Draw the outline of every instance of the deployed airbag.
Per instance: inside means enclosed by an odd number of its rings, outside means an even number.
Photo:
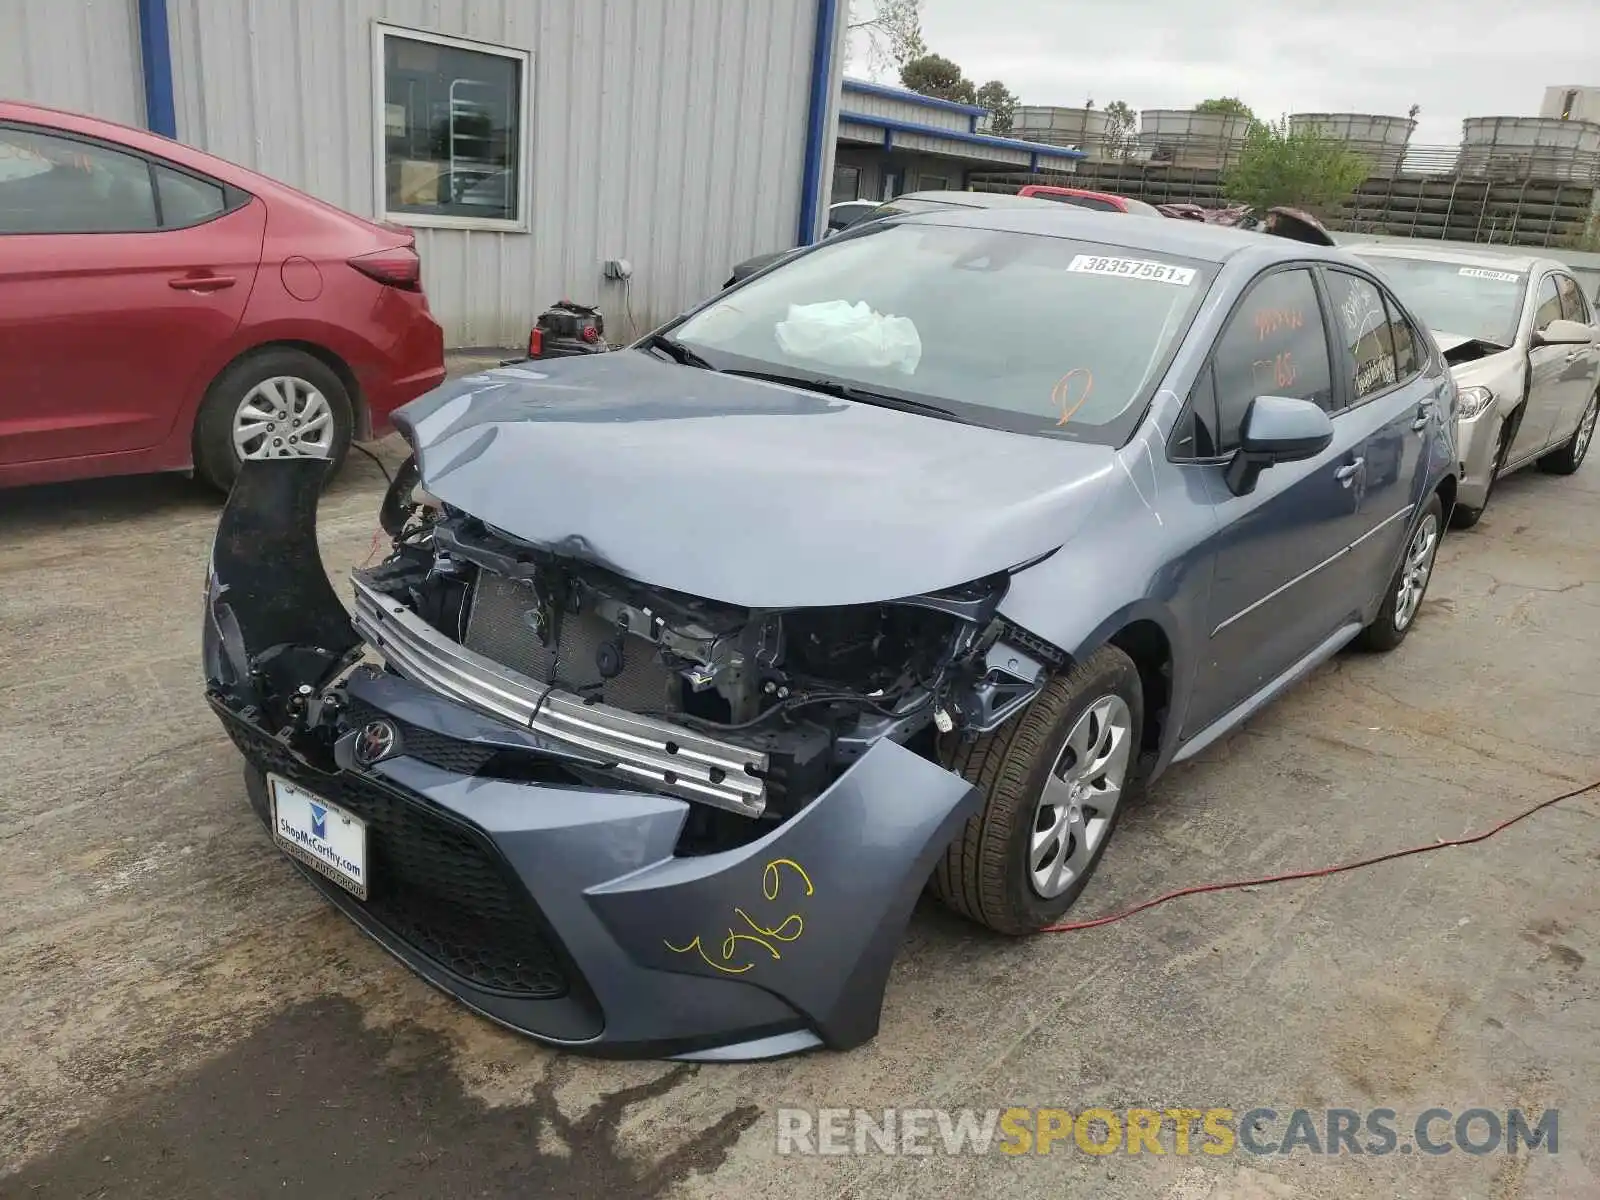
[[[904,374],[913,374],[920,360],[922,346],[915,324],[908,318],[880,314],[863,302],[854,303],[842,300],[789,306],[787,318],[775,326],[775,337],[784,353],[835,367],[859,367],[897,370]]]

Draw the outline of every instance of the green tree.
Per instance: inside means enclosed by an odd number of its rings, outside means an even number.
[[[989,111],[989,130],[998,135],[1009,135],[1013,130],[1014,117],[1018,99],[1001,80],[991,80],[976,90],[976,103]]]
[[[869,71],[875,75],[884,70],[903,68],[907,62],[926,54],[920,23],[920,0],[850,0],[846,22],[846,61],[864,51]]]
[[[976,88],[955,62],[936,54],[925,54],[906,63],[901,70],[901,84],[907,88],[924,95],[967,104],[976,104]]]
[[[1247,134],[1237,164],[1224,175],[1223,192],[1231,200],[1261,209],[1280,205],[1298,207],[1315,213],[1349,196],[1371,173],[1368,162],[1342,142],[1314,128],[1291,132],[1286,118],[1275,122],[1255,122]]]
[[[1108,157],[1125,159],[1131,155],[1137,144],[1137,116],[1126,102],[1119,100],[1109,103],[1104,110],[1107,120],[1103,143],[1105,153]]]
[[[1251,121],[1256,120],[1253,111],[1238,97],[1219,97],[1201,101],[1193,110],[1197,113],[1202,113],[1239,116]]]

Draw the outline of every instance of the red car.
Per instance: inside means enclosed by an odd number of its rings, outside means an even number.
[[[323,456],[341,462],[352,440],[383,435],[393,409],[437,385],[444,377],[442,330],[429,313],[412,232],[361,219],[272,180],[160,136],[90,117],[0,101],[0,487],[117,474],[191,469],[226,490],[242,457]]]
[[[1143,201],[1128,197],[1078,188],[1047,185],[1027,185],[1020,189],[1018,195],[1039,197],[1093,210],[1150,216],[1159,216],[1163,215],[1155,206]]]

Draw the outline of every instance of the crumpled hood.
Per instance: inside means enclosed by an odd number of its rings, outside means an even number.
[[[1115,456],[1111,448],[996,431],[834,399],[806,391],[668,363],[643,350],[518,364],[458,379],[397,410],[394,421],[415,448],[424,487],[442,501],[530,544],[601,564],[641,582],[752,608],[868,603],[954,586],[1019,564],[1059,547],[1079,528],[1111,476]]]
[[[1515,399],[1520,397],[1526,359],[1525,352],[1514,346],[1504,350],[1487,354],[1482,357],[1451,365],[1451,374],[1458,387],[1485,386],[1496,392],[1497,397],[1508,392],[1515,392]],[[1447,354],[1453,349],[1477,340],[1469,336],[1433,331],[1433,335],[1442,353]]]
[[[1475,340],[1469,336],[1437,331],[1431,331],[1441,353],[1446,353],[1455,348]]]

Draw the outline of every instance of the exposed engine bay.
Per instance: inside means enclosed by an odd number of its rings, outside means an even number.
[[[429,664],[440,655],[384,623],[411,614],[476,661],[496,664],[535,689],[524,707],[495,711],[558,737],[569,735],[610,766],[594,769],[613,787],[618,765],[637,783],[749,818],[782,819],[805,807],[874,742],[886,738],[933,754],[934,733],[975,736],[1003,724],[1038,693],[1059,653],[995,615],[1010,580],[1006,573],[948,590],[869,605],[762,610],[743,608],[641,584],[601,565],[580,545],[568,553],[533,547],[416,489],[416,470],[408,461],[385,500],[382,519],[394,543],[385,561],[356,572],[358,631],[401,672],[438,685]],[[707,767],[703,774],[656,757],[608,759],[614,740],[582,741],[585,729],[599,724],[608,739],[667,735],[665,753]],[[488,708],[481,691],[461,689],[451,697]],[[760,834],[759,824],[732,835],[736,841]],[[728,829],[712,816],[707,831]],[[374,594],[399,607],[372,604]]]

